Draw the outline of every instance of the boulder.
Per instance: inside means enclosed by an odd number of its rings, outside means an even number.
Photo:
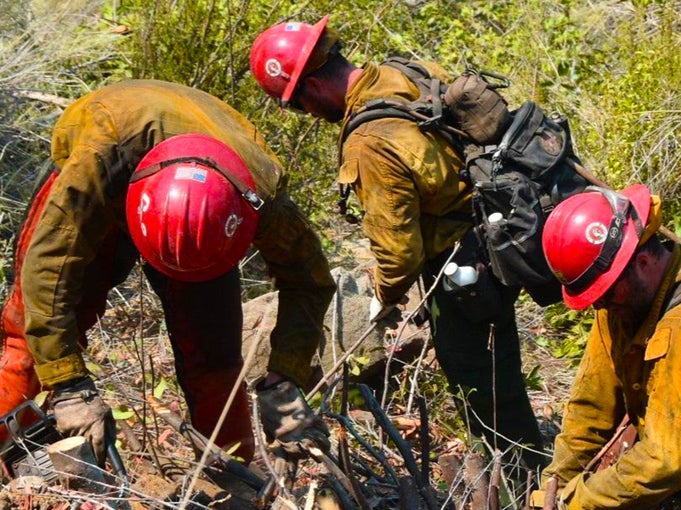
[[[336,363],[367,331],[370,326],[368,319],[369,304],[373,295],[372,272],[370,267],[361,266],[353,270],[335,268],[332,272],[338,288],[326,314],[324,322],[324,333],[315,362],[317,369],[308,389],[315,385]],[[404,366],[418,357],[430,336],[428,325],[417,326],[410,322],[393,330],[376,329],[369,333],[349,359],[352,370],[351,380],[368,384],[376,389],[382,389],[388,355],[392,346],[396,343],[390,373],[396,373]],[[276,292],[271,292],[244,303],[243,351],[245,357],[254,342],[258,343],[255,358],[246,378],[253,380],[265,374],[270,350],[269,335],[276,323],[278,297]],[[403,313],[404,317],[420,303],[422,294],[415,284],[408,294],[409,300]]]

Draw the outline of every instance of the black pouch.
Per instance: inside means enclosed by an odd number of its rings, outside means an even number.
[[[455,301],[455,307],[461,314],[466,316],[471,322],[475,323],[491,321],[500,313],[502,300],[498,282],[494,276],[490,272],[488,267],[483,263],[477,263],[476,267],[478,274],[477,281],[472,284],[464,286],[459,286],[452,284],[445,288],[453,297]]]
[[[504,285],[530,287],[541,286],[556,281],[546,262],[541,245],[541,239],[545,217],[536,184],[521,172],[509,171],[488,179],[481,169],[482,161],[478,161],[478,165],[470,168],[470,172],[479,174],[475,181],[473,196],[473,207],[479,222],[476,228],[486,251],[492,271]]]
[[[513,112],[513,121],[503,136],[493,156],[494,161],[501,165],[512,163],[516,169],[524,173],[533,181],[544,184],[550,175],[559,164],[563,162],[568,155],[573,153],[570,136],[561,122],[548,116],[534,103],[529,101]]]
[[[564,199],[584,189],[588,182],[574,170],[574,163],[580,163],[574,154],[568,125],[566,119],[548,117],[534,102],[526,102],[513,113],[513,121],[503,136],[499,145],[471,151],[467,156],[466,174],[473,187],[473,204],[479,238],[485,248],[492,271],[504,285],[524,287],[535,301],[542,306],[561,300],[561,289],[559,283],[549,268],[544,256],[541,240],[545,220],[554,206]]]

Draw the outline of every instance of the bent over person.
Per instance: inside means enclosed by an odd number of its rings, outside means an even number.
[[[369,312],[369,320],[376,321],[391,314],[420,276],[429,289],[459,241],[461,246],[452,260],[460,266],[476,266],[489,286],[477,288],[477,298],[450,293],[438,284],[429,298],[430,324],[437,358],[454,392],[464,391],[470,406],[467,414],[474,433],[492,438],[494,430],[501,435],[492,442],[504,450],[520,442],[534,449],[522,449],[522,457],[530,468],[535,469],[543,464],[542,438],[524,386],[514,305],[520,289],[504,286],[481,266],[480,247],[473,229],[471,191],[462,178],[463,157],[440,133],[421,131],[415,121],[399,118],[379,118],[364,123],[341,139],[340,184],[355,191],[364,213],[362,225],[376,260],[374,297]],[[407,102],[419,99],[419,87],[399,70],[391,66],[366,63],[359,69],[342,55],[338,32],[327,25],[328,16],[314,25],[290,22],[272,26],[259,35],[251,48],[251,68],[261,87],[284,107],[297,109],[330,122],[342,122],[344,131],[352,116],[368,102],[382,97]],[[434,63],[421,63],[439,78],[446,80],[442,69]]]
[[[681,247],[674,242],[661,240],[656,233],[661,224],[660,200],[643,185],[635,185],[618,192],[598,188],[570,197],[555,208],[545,225],[543,243],[549,266],[563,284],[564,301],[571,309],[584,309],[591,305],[596,309],[595,319],[565,411],[562,432],[557,436],[553,460],[543,473],[543,486],[546,490],[554,483],[558,489],[557,508],[582,509],[651,509],[681,490],[681,338]],[[584,470],[613,437],[623,422],[632,423],[639,439],[611,464]]]
[[[187,86],[152,80],[127,80],[89,93],[68,107],[54,127],[51,152],[54,165],[34,196],[16,244],[15,262],[16,282],[2,313],[2,356],[0,360],[0,416],[43,389],[51,389],[57,428],[66,435],[81,434],[90,438],[100,463],[113,430],[111,411],[98,395],[83,358],[87,331],[104,312],[107,292],[125,279],[142,254],[144,274],[162,302],[179,384],[184,392],[193,426],[209,437],[243,366],[241,353],[242,311],[238,263],[252,242],[265,259],[279,295],[277,323],[271,334],[271,354],[266,379],[258,386],[263,424],[268,438],[297,443],[309,439],[324,448],[328,432],[303,399],[297,386],[306,384],[311,373],[311,360],[321,336],[323,316],[335,288],[317,236],[287,193],[283,170],[254,128],[242,115],[215,97]],[[220,446],[239,445],[235,453],[249,462],[254,450],[247,394],[242,386],[215,441]]]

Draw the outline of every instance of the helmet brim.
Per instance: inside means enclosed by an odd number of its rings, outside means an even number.
[[[303,72],[310,58],[328,23],[330,17],[327,13],[320,21],[313,25],[308,38],[301,49],[301,54],[291,75],[291,79],[287,84],[282,94],[281,101],[285,104],[289,102],[299,82]]]
[[[571,291],[564,285],[562,289],[563,297],[565,304],[572,309],[581,310],[591,305],[604,295],[620,276],[631,259],[639,243],[639,237],[633,220],[629,216],[624,231],[622,244],[608,270],[602,273],[585,289],[580,292]],[[624,189],[620,193],[628,198],[637,212],[642,226],[646,225],[649,217],[651,200],[651,195],[649,190],[645,185],[637,184]]]

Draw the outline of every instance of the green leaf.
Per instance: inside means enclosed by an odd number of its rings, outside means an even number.
[[[165,377],[162,377],[159,382],[156,386],[153,391],[153,396],[158,399],[162,399],[161,398],[164,392],[168,387],[168,385],[167,381]]]
[[[113,408],[112,409],[112,413],[115,420],[128,420],[134,416],[134,412],[128,408],[128,406],[124,404]]]

